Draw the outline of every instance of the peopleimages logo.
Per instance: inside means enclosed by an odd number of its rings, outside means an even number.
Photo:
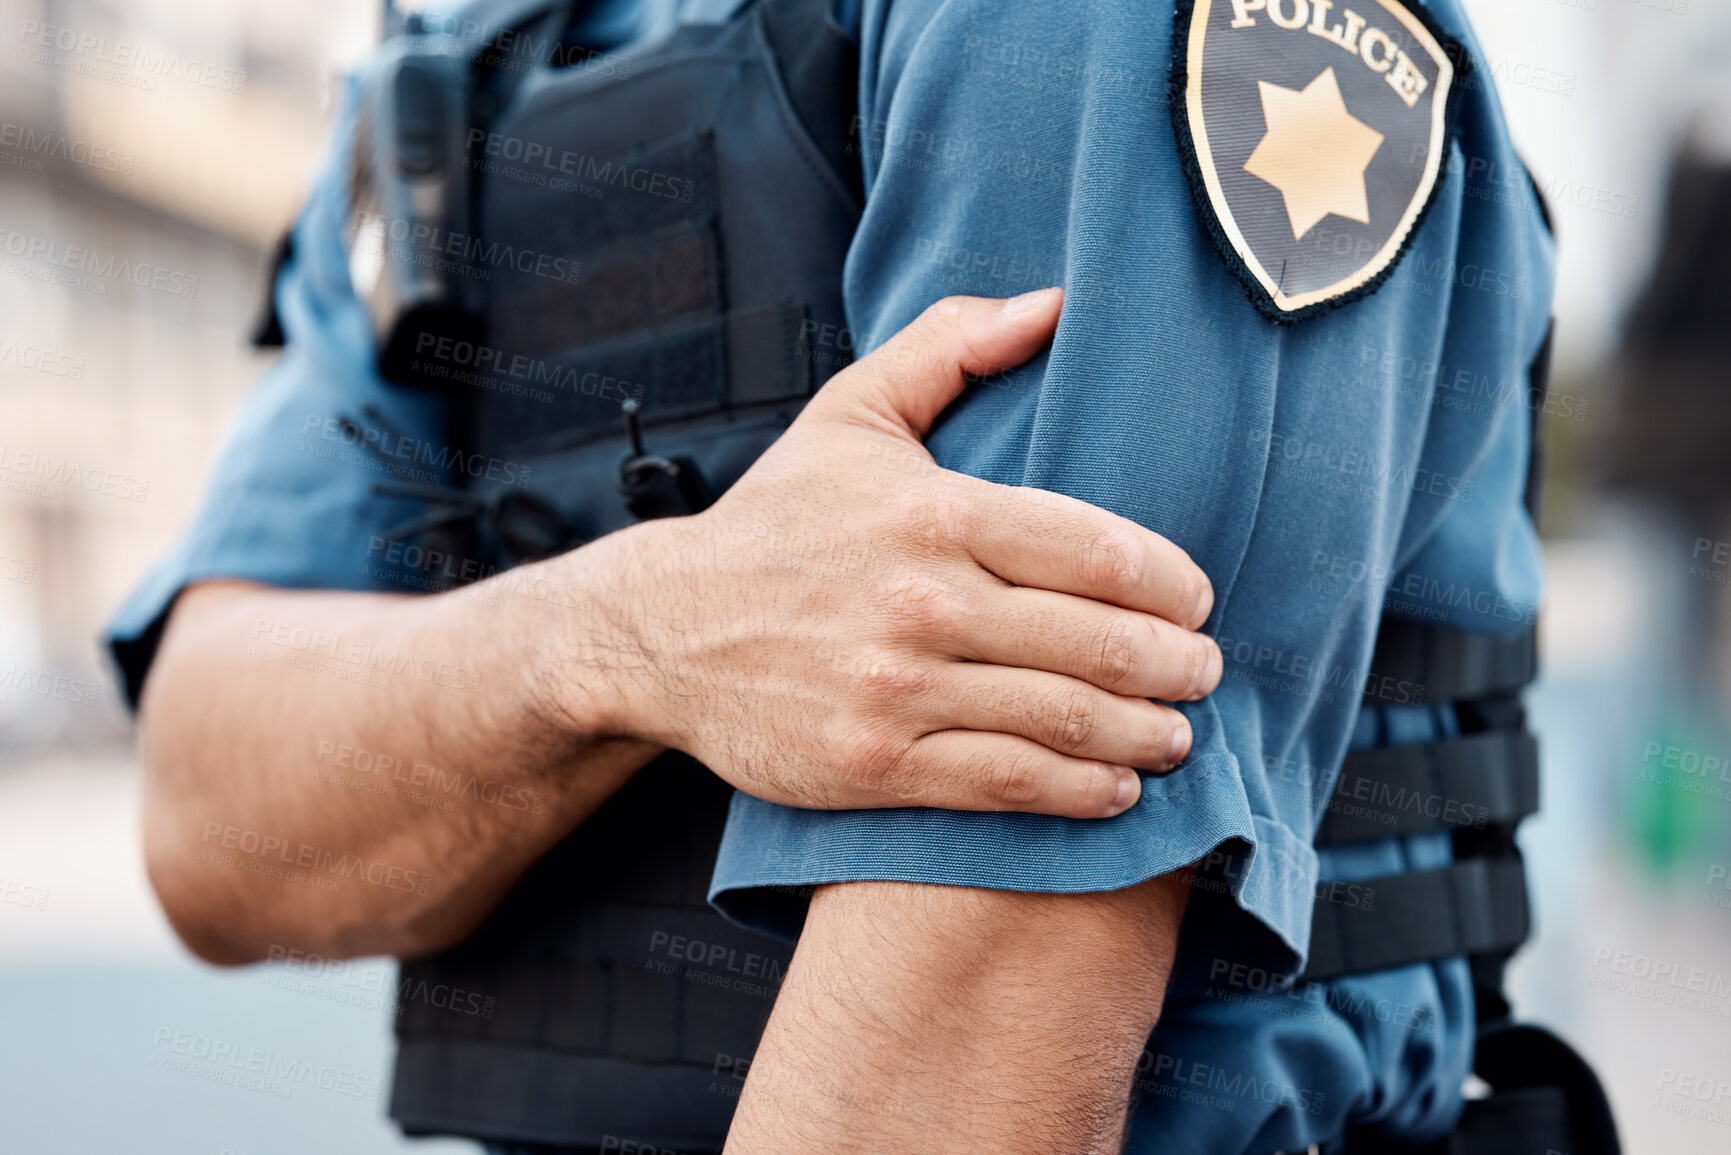
[[[62,487],[110,496],[139,503],[148,498],[149,483],[107,470],[85,466],[69,458],[55,459],[48,454],[22,450],[0,443],[0,488],[29,491],[51,499],[58,497]],[[27,479],[34,484],[19,484],[8,474]]]
[[[481,673],[447,661],[379,645],[365,639],[349,640],[296,624],[260,618],[254,624],[248,656],[276,662],[283,661],[283,653],[314,659],[327,659],[332,666],[347,667],[357,674],[375,673],[408,676],[427,683],[475,692],[481,689]],[[324,672],[325,667],[316,663],[311,668]]]
[[[46,910],[51,892],[46,888],[29,885],[12,880],[0,879],[0,902],[36,910]]]
[[[440,446],[428,441],[375,428],[367,428],[332,417],[309,413],[302,419],[302,436],[315,433],[324,441],[367,450],[378,457],[410,465],[425,465],[447,475],[489,480],[522,488],[528,485],[533,466],[498,459],[482,453],[466,453],[452,446]]]
[[[471,128],[468,139],[469,165],[474,168],[486,163],[475,155],[478,151],[486,157],[522,165],[530,176],[545,179],[553,173],[581,182],[592,182],[596,186],[613,186],[655,198],[691,204],[695,195],[695,181],[679,175],[563,149],[555,149],[542,141],[500,134],[479,128]]]
[[[142,288],[191,299],[197,296],[199,283],[198,278],[162,266],[98,253],[96,249],[66,244],[39,235],[0,229],[0,254],[44,263],[52,267],[96,278],[98,282],[123,282]]]
[[[222,855],[217,851],[236,851],[250,858],[270,859],[293,868],[303,868],[339,878],[359,878],[374,886],[422,896],[429,895],[432,875],[345,853],[339,855],[330,850],[308,843],[291,844],[287,839],[214,821],[207,821],[204,826],[200,859],[222,865],[234,865],[231,855]],[[256,869],[250,873],[267,873]]]
[[[488,375],[497,374],[534,385],[545,385],[611,401],[644,400],[646,385],[591,371],[586,372],[554,362],[512,353],[488,345],[422,332],[417,339],[415,354],[428,360],[415,366],[436,375],[495,389]],[[526,391],[538,401],[551,402],[553,395],[539,389]],[[459,370],[473,370],[472,374],[463,374]]]
[[[153,82],[142,86],[154,91],[156,79],[176,79],[200,87],[240,94],[247,90],[247,75],[244,70],[222,66],[214,66],[162,49],[98,35],[27,19],[21,22],[17,39],[23,42],[19,55],[35,63],[46,64],[69,71],[103,74],[97,65],[135,72]],[[61,54],[58,58],[48,56],[49,52]]]
[[[42,159],[47,158],[121,175],[129,175],[135,166],[132,154],[70,137],[52,130],[39,130],[8,120],[0,120],[0,150],[32,163],[21,166],[39,171]]]
[[[0,671],[0,705],[10,701],[14,691],[21,690],[91,708],[97,704],[101,691],[101,685],[66,675],[57,675],[46,671],[32,670],[27,666],[15,663]]]
[[[1243,1100],[1285,1106],[1309,1114],[1321,1114],[1326,1107],[1327,1093],[1271,1079],[1263,1079],[1254,1074],[1168,1054],[1144,1051],[1137,1063],[1137,1087],[1146,1093],[1231,1111]]]
[[[541,792],[518,785],[479,779],[476,775],[446,770],[419,760],[381,753],[349,744],[320,740],[314,762],[323,765],[329,760],[329,768],[369,776],[375,780],[385,780],[506,809],[541,814],[546,807],[546,796]]]
[[[1469,502],[1474,499],[1474,481],[1459,476],[1445,475],[1416,466],[1397,465],[1370,452],[1347,449],[1294,435],[1250,431],[1246,446],[1266,451],[1271,464],[1299,466],[1363,483],[1359,488],[1367,492],[1391,492],[1400,488],[1410,489],[1413,493]]]
[[[440,1010],[488,1020],[495,1016],[497,1003],[496,997],[442,983],[431,983],[400,972],[393,999],[384,998],[391,966],[375,964],[360,967],[351,960],[337,960],[272,943],[267,952],[267,962],[279,964],[279,973],[265,975],[266,984],[329,1001],[395,1015],[401,1014],[410,1002],[419,1002]]]
[[[158,1025],[153,1036],[153,1066],[259,1090],[266,1090],[287,1098],[294,1085],[302,1085],[375,1102],[381,1097],[382,1083],[379,1078],[326,1064],[319,1064],[256,1047],[242,1048],[233,1042]],[[174,1060],[174,1055],[208,1064],[205,1068]],[[241,1076],[255,1076],[250,1086]]]
[[[419,260],[423,249],[430,249],[452,259],[443,266],[451,271],[485,280],[493,268],[509,267],[523,274],[576,283],[582,270],[579,260],[493,242],[418,220],[409,220],[364,212],[357,214],[352,225],[351,247],[360,251],[386,253],[395,259]]]
[[[27,343],[23,344],[12,338],[0,338],[0,364],[15,364],[22,368],[44,373],[53,376],[75,379],[83,379],[86,364],[85,358],[50,350],[41,346]]]

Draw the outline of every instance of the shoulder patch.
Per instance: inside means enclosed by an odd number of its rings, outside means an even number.
[[[1276,321],[1292,323],[1372,293],[1391,274],[1434,199],[1447,157],[1465,53],[1415,0],[1352,0],[1353,9],[1331,0],[1177,0],[1170,102],[1176,135],[1203,224],[1259,309]]]

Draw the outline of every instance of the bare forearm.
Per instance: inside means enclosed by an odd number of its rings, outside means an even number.
[[[264,590],[235,583],[191,588],[174,610],[142,703],[147,763],[146,848],[153,881],[176,928],[205,957],[237,963],[288,945],[330,953],[421,953],[460,939],[530,865],[661,749],[680,749],[741,790],[784,805],[842,808],[919,805],[1104,817],[1134,805],[1142,771],[1170,769],[1191,741],[1183,715],[1159,702],[1200,699],[1219,680],[1219,648],[1194,631],[1210,614],[1208,578],[1169,542],[1128,521],[1066,497],[992,485],[938,469],[917,440],[971,374],[1027,358],[1053,335],[1062,294],[1051,292],[1007,303],[952,298],[831,381],[747,473],[701,514],[646,522],[459,592],[419,598]],[[917,492],[897,470],[856,467],[887,455],[922,470]]]
[[[816,896],[792,966],[749,1074],[727,1149],[731,1155],[809,1151],[858,1152],[905,1150],[1084,1153],[1119,1151],[1135,1063],[1158,1016],[1188,887],[1180,873],[1105,895],[1040,895],[897,883],[854,883],[822,888]]]
[[[623,660],[598,623],[588,652],[571,638],[570,620],[583,617],[581,574],[568,564],[560,574],[560,599],[537,599],[508,591],[547,588],[522,581],[432,597],[275,590],[231,583],[195,587],[182,596],[149,681],[143,705],[147,860],[166,909],[189,945],[214,962],[250,962],[280,945],[335,955],[424,952],[458,939],[490,910],[525,868],[585,818],[657,751],[657,746],[619,736],[609,667]],[[555,668],[564,692],[554,698],[537,682]],[[552,613],[564,615],[562,630],[545,628]]]

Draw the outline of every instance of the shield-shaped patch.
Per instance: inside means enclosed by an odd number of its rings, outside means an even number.
[[[1176,133],[1204,222],[1221,254],[1245,283],[1256,305],[1277,321],[1296,321],[1372,292],[1391,274],[1435,196],[1446,160],[1463,51],[1414,0],[1278,0],[1179,0],[1173,51],[1172,111]]]

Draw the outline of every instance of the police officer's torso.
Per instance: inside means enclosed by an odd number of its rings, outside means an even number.
[[[642,518],[694,511],[737,479],[840,363],[824,351],[847,347],[841,273],[860,213],[858,155],[851,145],[857,67],[850,40],[828,20],[832,0],[749,0],[727,25],[690,26],[606,57],[563,51],[556,67],[500,68],[484,79],[463,153],[474,237],[487,255],[483,315],[467,346],[424,346],[434,370],[420,385],[446,388],[457,412],[451,439],[501,467],[475,473],[453,518],[427,523],[445,553],[501,569],[574,547]],[[465,945],[403,966],[391,1114],[407,1131],[603,1149],[718,1150],[791,950],[725,921],[704,901],[732,790],[689,757],[660,757],[538,864]],[[1343,974],[1375,943],[1380,967],[1476,950],[1500,953],[1526,931],[1524,898],[1501,925],[1472,944],[1395,936],[1382,926],[1348,926],[1322,905],[1312,975]],[[1475,649],[1451,698],[1509,697],[1532,673],[1519,645],[1508,662]],[[1432,635],[1406,645],[1423,680],[1440,687]],[[1354,775],[1412,774],[1412,765],[1348,766]],[[1481,728],[1518,732],[1518,708]],[[1378,670],[1402,657],[1389,630]],[[1505,806],[1508,830],[1528,806],[1519,798]],[[559,591],[508,585],[518,595],[559,597]],[[1458,874],[1436,871],[1433,886],[1455,886]],[[1513,845],[1488,846],[1502,863]],[[1364,832],[1328,830],[1348,842]]]
[[[684,512],[734,481],[840,364],[814,354],[811,334],[842,328],[841,268],[859,213],[859,171],[846,146],[857,64],[851,42],[827,20],[829,0],[764,0],[722,25],[692,26],[606,58],[565,51],[566,67],[501,78],[511,95],[504,110],[468,132],[475,234],[511,259],[489,260],[485,328],[476,336],[493,373],[474,389],[451,389],[460,411],[453,439],[505,467],[471,479],[469,516],[442,528],[450,548],[501,569],[593,539],[642,517]],[[392,1115],[409,1131],[593,1147],[613,1138],[684,1151],[719,1146],[791,949],[725,922],[704,899],[732,791],[692,759],[673,753],[658,758],[524,877],[492,917],[461,947],[403,965]],[[639,453],[624,434],[622,404],[640,405]],[[457,365],[481,358],[454,348],[442,351]]]

